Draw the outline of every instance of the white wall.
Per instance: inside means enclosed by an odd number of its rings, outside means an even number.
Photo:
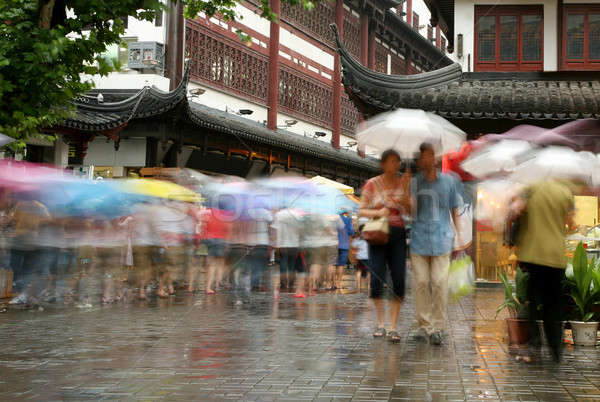
[[[119,151],[115,151],[112,139],[107,141],[107,137],[99,136],[89,143],[87,152],[82,165],[109,166],[136,167],[145,166],[146,152],[146,138],[138,138],[122,139],[120,142]]]
[[[418,31],[423,37],[427,38],[427,25],[430,25],[431,13],[425,2],[422,0],[413,0],[412,5],[412,10],[419,15],[419,25],[424,27]],[[433,38],[436,38],[436,31],[439,27],[433,27]],[[405,0],[403,3],[403,11],[406,12],[407,10],[407,4]],[[445,34],[442,32],[440,32],[440,38],[446,38]],[[407,16],[402,17],[406,22]],[[435,42],[431,43],[435,46]]]
[[[557,19],[557,0],[521,0],[517,1],[479,0],[455,0],[455,51],[450,57],[461,64],[463,71],[473,71],[474,57],[474,12],[475,4],[480,5],[485,5],[489,4],[498,5],[534,5],[543,4],[543,35],[544,39],[543,52],[543,56],[544,60],[543,65],[544,71],[557,71],[558,64],[557,57],[557,36],[558,34],[556,25]],[[463,34],[463,57],[459,59],[457,56],[458,34]],[[467,63],[469,53],[471,57],[470,67]]]
[[[166,31],[168,16],[167,12],[163,12],[162,27],[156,27],[154,21],[141,21],[131,17],[128,18],[128,27],[125,31],[124,37],[138,37],[137,41],[153,41],[165,44],[166,42]]]
[[[138,73],[127,71],[129,72],[116,72],[110,73],[106,76],[102,76],[96,75],[92,76],[86,75],[82,75],[82,80],[90,80],[93,82],[96,89],[141,89],[146,86],[154,86],[163,91],[169,92],[170,79],[157,74],[136,74]]]

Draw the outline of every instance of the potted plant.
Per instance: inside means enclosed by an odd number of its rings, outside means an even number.
[[[502,310],[507,309],[510,317],[506,319],[510,344],[523,344],[528,342],[529,338],[529,322],[527,318],[527,285],[529,274],[522,271],[518,266],[515,277],[515,287],[509,280],[506,272],[498,274],[504,286],[505,294],[505,300],[498,308],[496,312],[496,318]]]
[[[587,253],[580,242],[574,254],[572,264],[573,269],[572,275],[567,277],[567,284],[569,291],[569,295],[575,304],[575,320],[570,320],[573,336],[574,345],[589,346],[595,346],[597,341],[597,333],[599,322],[592,320],[595,314],[593,310],[595,304],[598,304],[598,300],[600,295],[600,272],[595,266],[595,261],[588,261]]]

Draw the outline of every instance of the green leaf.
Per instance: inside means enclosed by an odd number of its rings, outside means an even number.
[[[588,322],[593,317],[594,313],[592,312],[588,312],[588,313],[584,315],[582,321],[584,322]]]

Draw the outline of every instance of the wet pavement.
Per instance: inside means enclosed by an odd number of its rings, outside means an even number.
[[[295,299],[285,293],[277,303],[266,292],[240,298],[231,294],[193,295],[182,293],[168,299],[96,307],[86,310],[69,307],[50,307],[43,311],[10,310],[0,316],[0,400],[225,400],[456,400],[496,400],[519,401],[600,400],[600,375],[597,350],[567,347],[562,365],[552,364],[548,354],[542,363],[527,365],[515,362],[509,355],[502,318],[494,320],[495,309],[502,297],[501,289],[478,289],[476,294],[450,306],[448,334],[444,345],[439,348],[411,340],[412,304],[410,298],[402,309],[401,343],[395,345],[372,337],[374,315],[365,294],[322,294],[304,299]]]

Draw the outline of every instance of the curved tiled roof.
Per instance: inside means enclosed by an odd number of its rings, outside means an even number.
[[[94,132],[111,130],[122,126],[132,119],[149,117],[158,115],[170,110],[187,97],[187,85],[189,78],[189,63],[182,80],[176,89],[167,93],[154,87],[145,87],[133,95],[123,100],[115,102],[99,102],[97,96],[82,96],[75,99],[73,103],[76,108],[74,115],[62,122],[59,126],[78,130]]]
[[[209,107],[195,102],[188,102],[188,114],[192,122],[196,125],[226,134],[233,135],[244,139],[278,147],[303,154],[310,155],[363,169],[376,172],[379,168],[378,160],[371,157],[361,157],[354,151],[343,149],[335,149],[323,141],[299,135],[286,130],[279,129],[275,131],[268,129],[264,124]]]
[[[557,74],[543,73],[528,74],[512,73],[476,73],[464,74],[457,63],[433,71],[412,75],[388,75],[369,70],[353,59],[340,40],[334,27],[342,68],[344,85],[351,98],[363,113],[368,114],[400,108],[415,108],[433,112],[449,118],[502,118],[516,120],[535,120],[548,119],[565,120],[594,117],[600,119],[600,79],[591,76],[581,77],[573,75],[568,79]]]
[[[337,150],[324,141],[301,136],[286,130],[272,131],[262,124],[254,121],[193,102],[187,102],[187,85],[189,77],[189,65],[182,81],[176,89],[167,93],[154,88],[147,87],[134,93],[127,90],[114,90],[106,92],[106,98],[116,101],[98,103],[97,96],[86,96],[78,98],[74,103],[76,107],[75,115],[54,129],[64,128],[73,129],[82,133],[99,133],[124,126],[129,121],[157,116],[170,111],[175,114],[180,114],[183,110],[187,121],[201,127],[208,128],[214,131],[277,147],[306,155],[310,155],[372,172],[377,171],[379,167],[378,161],[371,157],[363,158],[354,151],[343,149]],[[174,111],[178,105],[186,106]]]

